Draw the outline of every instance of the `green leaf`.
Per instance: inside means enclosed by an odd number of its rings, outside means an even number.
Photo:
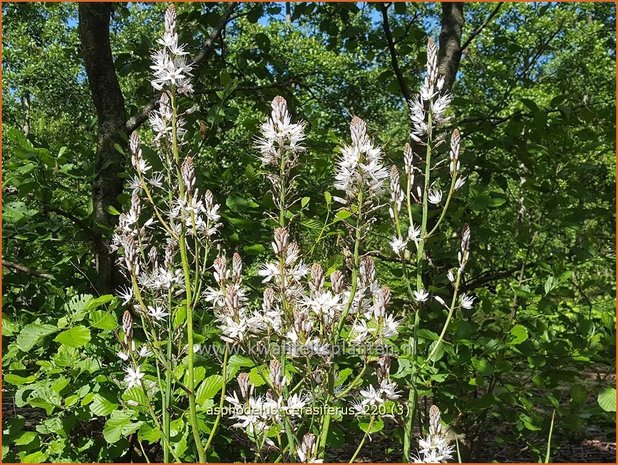
[[[4,381],[10,384],[16,385],[20,385],[33,383],[37,379],[35,375],[31,375],[27,377],[23,377],[19,375],[9,373],[4,376]]]
[[[93,398],[92,402],[89,407],[90,411],[97,416],[108,416],[117,409],[118,403],[114,400],[114,396],[110,394],[104,395],[96,393]]]
[[[16,343],[19,349],[27,353],[45,337],[58,331],[58,327],[49,324],[31,323],[24,327],[17,337]]]
[[[492,374],[494,370],[493,366],[485,359],[480,359],[474,356],[471,361],[474,368],[477,372],[483,376],[488,376]]]
[[[114,216],[118,216],[122,213],[119,211],[113,206],[112,205],[108,205],[105,210],[110,214]]]
[[[308,197],[303,197],[301,200],[301,208],[305,208],[309,203],[310,202],[310,198]]]
[[[335,386],[339,386],[343,384],[346,380],[353,372],[354,371],[350,368],[346,368],[338,372],[335,382]]]
[[[529,336],[527,328],[522,325],[518,324],[513,327],[509,332],[509,342],[508,340],[509,345],[517,345],[522,343],[527,340]]]
[[[214,397],[221,389],[223,385],[223,376],[216,374],[210,376],[203,381],[198,388],[196,394],[196,401],[198,405],[203,404],[206,400]]]
[[[374,419],[373,423],[370,422],[370,420],[363,420],[359,421],[359,426],[362,431],[369,434],[381,431],[385,425],[381,419]]]
[[[444,356],[445,352],[445,345],[444,341],[434,341],[430,346],[430,353],[433,352],[431,359],[434,362],[438,361]],[[435,351],[434,350],[434,346],[435,348],[436,346]]]
[[[252,245],[247,245],[243,246],[243,251],[248,255],[258,255],[264,252],[265,251],[265,247],[263,245],[259,244],[250,244]]]
[[[91,334],[89,329],[84,326],[80,325],[64,331],[56,336],[55,341],[67,346],[72,347],[78,348],[84,346],[89,342],[91,338]]]
[[[338,220],[343,221],[351,217],[352,215],[352,213],[347,210],[339,210],[336,214],[335,216]]]
[[[616,388],[607,388],[599,393],[597,399],[598,404],[604,411],[611,412],[616,412]]]
[[[269,378],[269,369],[264,365],[260,365],[262,366],[255,367],[250,370],[249,375],[250,382],[257,387],[267,384],[265,380]]]
[[[237,354],[233,354],[229,359],[228,364],[229,377],[234,377],[242,367],[252,367],[256,364],[249,358],[245,356]]]
[[[48,458],[47,454],[41,451],[36,451],[30,454],[21,456],[21,462],[24,463],[41,463],[46,462]]]
[[[131,402],[135,403],[139,405],[147,405],[148,399],[147,399],[143,389],[139,386],[134,386],[128,389],[122,394],[122,398],[124,401]]]
[[[91,312],[90,317],[91,326],[98,329],[105,330],[114,330],[118,325],[117,319],[114,314],[108,311],[102,310],[95,310]]]
[[[573,404],[580,405],[584,404],[586,401],[588,396],[588,392],[585,386],[581,384],[575,384],[570,387],[571,401]]]
[[[147,441],[152,444],[158,441],[161,437],[161,429],[152,426],[147,423],[143,423],[138,432],[138,439],[141,441]]]
[[[501,197],[495,197],[491,198],[489,205],[491,207],[499,207],[506,203],[506,199]]]
[[[14,444],[17,445],[27,445],[31,443],[37,436],[37,433],[32,431],[27,431],[23,432],[15,439]]]
[[[85,308],[86,311],[91,311],[115,299],[114,295],[109,294],[105,294],[96,298],[91,299],[86,303]]]
[[[103,437],[109,444],[113,444],[117,442],[122,438],[138,430],[141,426],[143,422],[132,422],[132,414],[125,411],[119,411],[117,410],[112,413],[111,417],[107,420],[103,429]]]

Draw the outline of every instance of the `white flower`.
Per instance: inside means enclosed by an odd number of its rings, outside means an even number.
[[[455,281],[455,277],[451,269],[447,273],[447,277],[450,282],[453,283]]]
[[[433,204],[436,205],[440,203],[442,199],[442,191],[438,189],[430,189],[428,193],[428,201]]]
[[[419,447],[418,454],[413,457],[414,463],[443,463],[453,458],[454,447],[449,443],[451,442],[443,430],[440,421],[440,412],[437,406],[433,405],[430,409],[429,427],[429,431],[428,435],[419,439]]]
[[[134,369],[130,367],[126,367],[127,376],[123,380],[128,383],[127,390],[135,386],[142,386],[142,381],[140,380],[144,377],[144,373],[141,372],[139,366]]]
[[[380,390],[376,390],[373,385],[369,385],[369,387],[365,390],[361,390],[360,393],[363,398],[362,402],[366,405],[375,405],[384,403],[384,399],[381,397]]]
[[[280,272],[278,264],[274,263],[267,263],[258,271],[258,275],[264,277],[263,283],[269,282],[275,278],[280,276]]]
[[[317,449],[316,436],[311,433],[306,433],[303,438],[301,443],[296,451],[298,458],[301,463],[321,463],[324,461],[321,459],[317,459]]]
[[[398,255],[402,255],[403,251],[407,248],[407,241],[403,240],[401,237],[395,236],[389,243],[393,251]]]
[[[414,297],[417,302],[423,302],[427,301],[429,297],[429,293],[425,290],[421,289],[422,290],[414,291]]]
[[[118,298],[119,297],[122,299],[123,305],[126,305],[132,300],[133,296],[133,290],[129,287],[124,287],[119,290]]]
[[[465,184],[467,177],[458,177],[456,181],[454,186],[454,190],[457,191]]]
[[[420,241],[421,237],[421,227],[419,226],[410,226],[408,230],[408,236],[409,240],[416,242]]]
[[[302,411],[307,403],[307,399],[303,396],[298,394],[292,394],[287,400],[287,404],[285,408],[289,415],[293,417],[301,417]]]
[[[345,193],[345,204],[352,202],[362,190],[367,193],[368,200],[379,195],[382,190],[385,181],[389,176],[388,170],[383,166],[381,148],[374,146],[366,131],[366,123],[358,117],[353,117],[350,127],[352,144],[344,146],[341,150],[341,157],[337,163],[337,169],[334,186]]]
[[[393,336],[397,335],[398,331],[398,327],[400,324],[400,322],[396,320],[392,315],[387,315],[383,322],[382,335],[387,338],[393,337]]]
[[[246,334],[248,330],[248,326],[246,318],[240,318],[238,322],[229,317],[224,317],[222,323],[221,327],[222,331],[221,339],[225,341],[230,343],[239,342],[243,341]]]
[[[126,361],[129,359],[129,355],[124,352],[120,351],[117,354],[117,355],[121,360]]]
[[[472,296],[470,296],[466,294],[461,297],[461,304],[462,308],[467,309],[469,309],[468,310],[472,308],[476,297]]]
[[[383,379],[380,384],[380,393],[390,400],[396,400],[401,396],[397,390],[397,385],[393,382],[386,379]]]
[[[147,357],[153,354],[152,353],[147,347],[148,346],[142,346],[139,351],[138,354],[140,357]]]
[[[157,305],[158,306],[148,306],[148,315],[158,321],[162,320],[165,317],[169,315],[170,314],[163,309],[163,308]]]

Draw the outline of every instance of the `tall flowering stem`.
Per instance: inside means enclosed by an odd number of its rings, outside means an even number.
[[[139,349],[140,358],[146,359],[153,356],[156,370],[156,382],[150,382],[132,354],[136,351],[130,346],[118,355],[124,360],[131,358],[134,366],[127,369],[128,390],[138,386],[144,391],[146,404],[134,407],[147,409],[162,435],[164,461],[169,461],[170,455],[179,460],[170,443],[173,392],[176,387],[182,388],[189,400],[188,416],[198,461],[205,462],[206,454],[201,442],[196,412],[194,360],[194,331],[193,314],[198,302],[209,251],[219,228],[219,208],[209,191],[202,195],[197,188],[193,158],[181,156],[186,131],[183,116],[178,107],[178,95],[192,95],[191,74],[192,65],[187,61],[185,46],[178,43],[175,8],[170,6],[165,15],[165,29],[163,37],[158,41],[161,48],[152,54],[153,88],[160,93],[158,108],[150,114],[150,123],[154,132],[154,143],[164,171],[157,173],[143,155],[137,133],[132,134],[130,139],[131,159],[135,175],[128,184],[133,193],[130,211],[121,215],[114,239],[114,247],[120,251],[119,261],[132,287],[122,292],[121,297],[140,318],[148,342]],[[186,355],[186,386],[174,374]],[[149,399],[157,393],[161,396],[161,422]],[[142,221],[148,211],[150,217]],[[186,345],[182,342],[186,334]]]
[[[421,369],[434,355],[442,342],[456,306],[463,266],[459,267],[456,275],[449,271],[449,279],[453,286],[452,304],[448,306],[440,296],[433,297],[448,310],[446,320],[438,340],[431,349],[424,363],[418,366],[418,333],[421,309],[430,296],[424,278],[425,263],[427,259],[426,241],[437,232],[444,219],[453,195],[465,184],[465,178],[460,175],[459,153],[460,149],[460,135],[457,129],[450,135],[449,170],[451,181],[446,199],[443,204],[443,194],[438,186],[439,180],[434,181],[431,177],[443,161],[436,150],[448,137],[440,130],[449,119],[445,114],[452,97],[444,88],[444,78],[438,74],[437,45],[430,39],[427,46],[426,75],[418,96],[409,102],[412,128],[411,138],[415,145],[422,148],[423,155],[415,153],[408,143],[404,149],[404,164],[406,177],[405,194],[400,184],[400,177],[396,166],[391,169],[391,181],[390,214],[395,226],[395,235],[391,242],[392,250],[400,257],[404,275],[407,282],[409,297],[414,303],[413,341],[412,352],[412,372],[409,389],[407,416],[404,428],[404,461],[410,461],[413,424],[417,410],[417,398],[416,389]],[[430,210],[435,207],[442,209],[434,226],[429,226]],[[405,237],[401,209],[404,198],[406,203],[408,227]],[[412,208],[415,203],[421,205],[420,223],[415,223]],[[410,284],[408,268],[411,263],[415,266],[415,291]],[[410,263],[409,243],[413,243],[416,249],[414,262]],[[469,244],[469,230],[466,225],[461,233]],[[416,174],[422,175],[422,183],[416,183]],[[424,164],[424,170],[415,165]]]

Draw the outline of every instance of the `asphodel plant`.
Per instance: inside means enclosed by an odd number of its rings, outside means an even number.
[[[424,272],[429,259],[428,240],[437,234],[442,226],[452,199],[465,183],[466,179],[461,173],[459,156],[461,140],[459,131],[455,128],[449,136],[443,129],[449,119],[446,114],[452,96],[444,89],[444,78],[438,74],[437,45],[430,39],[427,46],[426,74],[419,93],[409,104],[412,129],[410,136],[412,144],[406,144],[403,150],[404,179],[394,165],[390,172],[390,206],[389,211],[395,233],[390,243],[393,252],[399,257],[409,298],[413,305],[412,373],[408,384],[409,389],[404,430],[403,457],[406,462],[411,460],[412,435],[415,417],[418,413],[417,385],[421,370],[432,361],[434,355],[443,342],[454,312],[458,307],[471,308],[475,299],[466,295],[460,296],[460,287],[462,276],[469,258],[470,230],[467,224],[462,225],[458,258],[458,265],[447,272],[448,280],[453,286],[450,302],[438,295],[430,295]],[[427,354],[418,354],[418,332],[420,324],[420,315],[431,298],[435,299],[446,311],[446,317],[438,338],[431,346]],[[444,449],[441,454],[439,450],[426,451],[415,458],[429,457],[433,460],[442,461],[450,458],[450,450]],[[445,196],[441,188],[440,169],[447,168],[450,179]],[[448,141],[450,145],[446,155],[440,155],[437,148]],[[414,205],[420,206],[420,217],[413,215]],[[430,218],[436,218],[430,225]]]
[[[138,414],[145,413],[151,418],[154,438],[160,437],[165,461],[182,461],[177,448],[171,442],[172,415],[188,422],[197,458],[201,463],[206,460],[204,440],[201,436],[196,412],[194,354],[194,313],[200,309],[207,271],[211,261],[210,253],[219,227],[219,206],[215,203],[211,192],[197,190],[193,159],[185,154],[185,122],[178,97],[192,95],[191,74],[192,66],[188,61],[185,46],[178,43],[175,8],[171,6],[165,14],[165,33],[159,41],[160,49],[152,54],[153,88],[160,93],[157,109],[150,114],[150,122],[154,135],[154,143],[162,170],[156,171],[143,155],[137,132],[130,136],[131,161],[134,173],[129,182],[131,205],[129,212],[121,214],[113,242],[114,249],[119,250],[118,261],[130,285],[119,294],[128,309],[124,313],[120,358],[125,361],[127,390],[122,399]],[[141,341],[136,341],[133,325],[139,322]],[[185,393],[187,406],[178,396],[179,391]]]
[[[113,243],[129,285],[119,293],[127,308],[122,319],[119,357],[126,363],[124,405],[129,414],[141,419],[140,436],[161,443],[164,462],[190,460],[205,462],[212,452],[213,439],[225,426],[243,430],[258,461],[318,462],[327,457],[334,424],[348,417],[363,430],[350,461],[355,461],[369,438],[389,421],[405,418],[404,459],[419,461],[444,461],[452,458],[452,447],[441,425],[438,407],[431,408],[428,434],[419,440],[417,455],[411,454],[413,422],[416,410],[415,375],[410,379],[408,400],[390,375],[404,314],[392,308],[390,290],[380,282],[377,269],[365,243],[388,195],[389,171],[384,165],[383,152],[369,136],[365,122],[356,116],[351,120],[349,137],[336,164],[334,185],[342,214],[337,216],[347,229],[342,245],[345,262],[337,269],[306,263],[292,224],[298,198],[295,179],[305,150],[305,124],[293,121],[285,98],[278,96],[271,102],[271,111],[256,140],[256,155],[269,182],[275,211],[267,213],[272,226],[272,254],[258,269],[263,284],[257,291],[244,285],[243,259],[237,252],[228,257],[218,232],[220,227],[219,207],[212,193],[198,190],[192,157],[187,155],[185,111],[179,107],[179,96],[191,97],[191,68],[184,45],[178,45],[175,8],[170,7],[165,16],[165,32],[153,57],[153,88],[160,93],[158,107],[150,116],[158,170],[144,157],[137,133],[130,136],[131,159],[134,173],[127,185],[131,192],[131,209],[121,215]],[[438,132],[445,119],[444,113],[450,100],[437,74],[435,45],[429,42],[427,74],[419,99],[411,104],[414,141],[426,149],[422,158],[408,145],[404,150],[404,187],[396,168],[390,169],[391,213],[395,232],[391,245],[401,262],[411,298],[415,303],[414,332],[418,330],[420,310],[429,297],[422,270],[427,259],[426,241],[439,229],[453,194],[464,184],[459,172],[459,133],[451,134],[449,158],[451,181],[445,200],[431,176],[443,160],[435,160],[434,147],[445,140]],[[196,335],[216,331],[224,347],[215,387],[218,408],[211,411],[197,397],[204,373],[195,367]],[[456,306],[471,306],[471,298],[459,299],[458,290],[469,252],[469,229],[463,227],[458,267],[448,273],[454,288],[450,304],[435,296],[448,312],[440,338],[423,360],[429,360],[444,337]],[[246,356],[252,364],[231,380],[229,359],[232,353]],[[429,209],[443,207],[437,221],[429,225]],[[422,217],[414,218],[413,203],[422,204]],[[196,328],[195,320],[211,322],[212,327]],[[190,445],[178,445],[178,434],[188,437]],[[208,312],[213,318],[195,317]]]

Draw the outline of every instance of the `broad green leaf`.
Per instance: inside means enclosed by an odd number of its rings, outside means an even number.
[[[223,385],[223,376],[216,374],[208,377],[200,384],[197,390],[196,395],[196,401],[199,405],[203,404],[206,400],[214,397],[221,389]]]
[[[429,352],[433,352],[431,359],[434,363],[438,361],[444,356],[445,352],[445,345],[444,341],[435,341],[430,345]]]
[[[383,421],[379,418],[375,418],[372,424],[370,419],[364,420],[359,421],[359,426],[362,431],[369,434],[381,431],[383,429],[384,425]]]
[[[110,394],[104,395],[96,393],[93,398],[92,402],[89,407],[90,411],[97,416],[108,416],[117,409],[118,403],[114,400],[114,396]]]
[[[110,294],[106,294],[89,300],[86,305],[85,308],[86,311],[91,311],[99,307],[100,306],[110,302],[114,300],[116,298],[112,295]]]
[[[607,388],[598,394],[597,400],[599,405],[604,411],[611,412],[616,412],[616,388]]]
[[[114,444],[122,438],[138,430],[141,426],[143,422],[132,422],[132,414],[128,412],[117,410],[112,413],[111,417],[107,420],[103,429],[103,436],[106,442],[110,444]]]
[[[255,367],[250,370],[249,375],[250,382],[257,387],[264,385],[269,378],[269,369],[264,365],[260,365],[262,366]]]
[[[24,327],[17,337],[16,343],[21,351],[28,352],[45,337],[58,331],[58,327],[49,324],[31,323]]]
[[[230,377],[234,377],[238,372],[242,368],[248,367],[252,367],[256,364],[249,358],[245,356],[237,354],[233,354],[235,355],[230,356],[228,363],[228,371]]]
[[[4,376],[4,381],[10,384],[16,385],[20,385],[33,383],[37,379],[35,375],[31,375],[27,377],[23,377],[15,374],[9,373]]]
[[[91,337],[90,330],[84,326],[80,325],[64,331],[56,336],[54,340],[55,341],[67,346],[72,347],[78,348],[84,346],[90,341]]]
[[[527,340],[529,336],[527,328],[522,325],[518,324],[513,327],[509,332],[509,342],[508,340],[509,345],[517,345]]]
[[[494,367],[485,359],[478,358],[474,356],[471,361],[472,365],[477,372],[483,376],[487,376],[491,375],[494,371]]]
[[[352,213],[347,210],[340,210],[336,213],[335,218],[341,221],[345,220],[351,217],[352,215]]]
[[[147,423],[143,423],[140,428],[138,432],[138,439],[141,441],[147,441],[152,444],[158,441],[161,437],[161,431],[158,427],[154,427]]]
[[[27,431],[23,432],[15,439],[14,444],[17,445],[27,445],[31,443],[37,436],[37,433],[32,431]]]
[[[118,323],[115,314],[108,311],[102,310],[92,310],[90,316],[91,326],[98,329],[105,330],[114,330],[118,325]]]
[[[144,391],[141,386],[134,386],[129,389],[125,390],[125,391],[122,395],[122,399],[127,402],[131,405],[143,405],[141,406],[147,405],[148,400]]]
[[[353,372],[354,371],[350,368],[346,368],[338,372],[337,377],[335,381],[335,386],[339,386],[342,385]]]
[[[588,391],[584,385],[578,383],[571,386],[570,390],[571,398],[572,403],[582,405],[587,399],[588,395]]]
[[[36,451],[34,452],[20,457],[22,463],[41,463],[46,462],[48,458],[48,454],[45,453],[41,451]]]
[[[265,247],[261,244],[250,244],[252,245],[247,245],[243,246],[243,251],[248,255],[258,255],[264,252],[265,251]]]

